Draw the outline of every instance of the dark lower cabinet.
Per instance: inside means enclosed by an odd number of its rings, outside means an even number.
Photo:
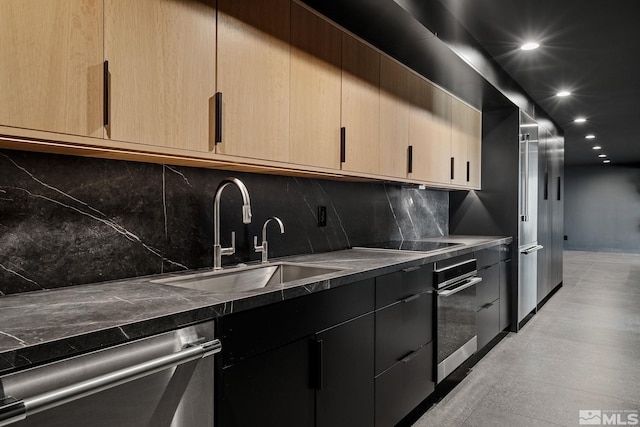
[[[511,289],[512,285],[511,274],[512,263],[511,259],[509,259],[500,263],[500,315],[500,329],[501,331],[510,326],[511,320]]]
[[[371,313],[364,316],[316,334],[316,388],[316,427],[341,427],[374,426],[374,315]]]
[[[484,269],[478,271],[478,276],[484,279],[477,286],[477,346],[479,350],[489,343],[500,331],[500,262]]]
[[[409,355],[391,368],[375,378],[375,427],[393,427],[427,397],[433,392],[435,387],[433,350],[433,341]]]
[[[264,426],[314,426],[315,391],[310,382],[310,363],[312,356],[312,342],[308,337],[224,368],[220,379],[223,385],[220,393],[221,403],[217,408],[218,426],[231,427]]]
[[[217,323],[223,347],[222,357],[217,358],[216,390],[216,427],[276,426],[281,427],[332,426],[373,426],[374,412],[374,280],[371,279],[222,317]]]
[[[489,343],[494,338],[501,332],[499,320],[500,322],[499,312],[500,304],[499,300],[494,301],[494,302],[487,304],[480,309],[477,313],[478,332],[477,333],[477,345],[478,349],[481,349]]]

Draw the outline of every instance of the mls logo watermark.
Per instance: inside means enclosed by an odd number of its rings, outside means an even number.
[[[637,410],[579,410],[579,425],[602,425],[625,426],[632,426],[639,425],[639,415]]]

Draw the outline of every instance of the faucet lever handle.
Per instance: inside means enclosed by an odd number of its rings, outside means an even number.
[[[262,245],[258,246],[258,241],[257,243],[258,236],[254,236],[253,239],[254,248],[255,252],[260,252],[263,250],[263,246]]]
[[[235,241],[235,231],[231,231],[231,247],[223,248],[220,249],[220,254],[223,255],[231,255],[235,253],[236,246]]]

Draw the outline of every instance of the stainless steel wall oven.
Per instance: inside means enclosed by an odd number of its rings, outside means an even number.
[[[440,382],[472,355],[477,349],[476,290],[475,285],[483,280],[477,276],[476,262],[474,258],[461,260],[456,258],[435,263],[434,276],[434,282],[436,289],[436,298],[437,326],[436,330],[437,362],[437,368],[436,383]]]

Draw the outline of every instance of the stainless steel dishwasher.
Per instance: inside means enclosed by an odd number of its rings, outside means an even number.
[[[214,339],[214,321],[203,323],[102,350],[10,374],[0,378],[0,426],[25,427],[73,427],[77,426],[106,427],[139,427],[143,426],[182,427],[214,426],[214,357],[209,357],[221,350],[220,342]]]

